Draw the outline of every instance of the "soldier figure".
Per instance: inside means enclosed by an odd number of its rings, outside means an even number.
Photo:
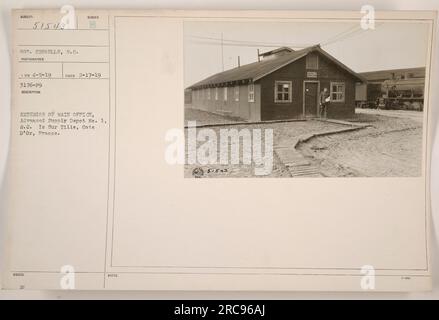
[[[330,95],[326,86],[320,94],[319,101],[320,102],[319,115],[320,118],[326,118],[327,114],[327,106],[329,105],[330,99]]]

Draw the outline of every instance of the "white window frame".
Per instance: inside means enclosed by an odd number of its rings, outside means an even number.
[[[248,85],[248,102],[255,102],[255,91],[254,84],[252,83]]]
[[[224,87],[223,90],[223,100],[226,101],[227,101],[228,97],[228,87]]]
[[[215,100],[218,100],[218,87],[215,87]]]
[[[292,101],[292,81],[277,80],[275,81],[274,92],[274,102],[277,103],[291,103]],[[281,100],[278,99],[278,95],[279,93],[278,89],[278,85],[285,85],[283,84],[288,84],[288,92],[282,92],[282,94],[288,93],[288,100],[281,99]]]
[[[318,70],[319,68],[319,56],[317,54],[313,55],[314,54],[308,54],[306,57],[306,62],[305,60],[306,65],[306,69],[309,70]],[[315,57],[316,59],[316,67],[314,68],[309,67],[309,61],[310,57]]]
[[[345,82],[339,81],[335,81],[330,83],[330,101],[333,102],[345,102],[345,98],[346,86]],[[342,86],[342,90],[340,91],[333,91],[333,87],[334,85],[339,86],[341,85]],[[339,95],[340,93],[342,97],[340,98],[335,99],[333,98],[333,94]]]
[[[210,100],[211,98],[211,89],[209,88],[205,89],[207,90],[207,100]]]
[[[240,91],[239,85],[236,85],[234,88],[234,99],[235,101],[239,101],[239,97]]]

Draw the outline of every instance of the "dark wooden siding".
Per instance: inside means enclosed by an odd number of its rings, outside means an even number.
[[[305,59],[301,59],[284,67],[274,72],[259,80],[261,87],[261,121],[270,120],[301,118],[303,111],[302,94],[305,69]],[[275,81],[292,81],[292,101],[289,103],[275,103],[274,101]]]
[[[345,102],[331,102],[328,108],[327,113],[328,118],[349,118],[353,116],[355,112],[355,87],[356,79],[349,73],[325,57],[319,54],[319,66],[318,70],[306,70],[306,57],[300,59],[274,72],[259,80],[261,87],[261,120],[267,120],[288,119],[301,118],[303,115],[303,80],[318,80],[320,83],[320,91],[327,87],[330,91],[330,82],[345,82]],[[275,81],[292,81],[292,101],[289,103],[274,103],[274,89]],[[317,71],[317,78],[307,78],[307,71]]]

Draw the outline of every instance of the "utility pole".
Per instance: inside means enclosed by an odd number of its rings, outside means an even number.
[[[238,56],[238,67],[240,67],[240,56]]]
[[[224,71],[224,57],[223,42],[223,32],[221,32],[221,51],[222,67],[222,71]]]

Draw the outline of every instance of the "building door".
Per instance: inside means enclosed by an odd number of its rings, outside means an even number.
[[[315,81],[312,82],[306,81],[304,83],[304,116],[307,117],[316,117],[318,114],[318,105],[319,83]]]

